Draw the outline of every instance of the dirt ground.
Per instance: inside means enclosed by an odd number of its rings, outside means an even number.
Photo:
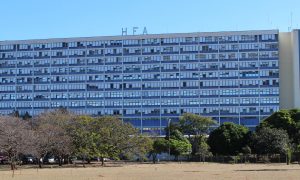
[[[84,168],[80,167],[52,168],[36,169],[32,168],[28,169],[17,169],[13,176],[12,171],[2,169],[0,172],[0,180],[4,179],[25,180],[141,180],[185,180],[230,179],[243,180],[259,179],[266,180],[270,179],[275,180],[285,180],[300,179],[300,165],[290,165],[288,166],[284,164],[228,164],[206,163],[205,164],[199,163],[180,163],[143,164],[133,163],[127,164],[122,163],[120,164],[107,164],[107,167],[92,167]]]

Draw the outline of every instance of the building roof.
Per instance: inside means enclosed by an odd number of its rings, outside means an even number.
[[[199,36],[216,36],[237,35],[247,35],[268,34],[274,34],[279,33],[279,30],[250,30],[248,31],[231,31],[209,32],[203,32],[181,33],[174,33],[158,34],[136,35],[129,35],[107,36],[102,36],[86,37],[82,37],[60,38],[41,39],[19,40],[10,40],[0,41],[0,45],[17,44],[32,44],[47,43],[68,42],[87,41],[91,41],[112,40],[132,40],[154,38],[170,38],[183,37],[187,37],[192,36],[190,37]]]

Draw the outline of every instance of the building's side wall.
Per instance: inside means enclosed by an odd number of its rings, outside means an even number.
[[[293,72],[294,72],[293,74],[294,92],[294,108],[299,108],[300,106],[300,69],[300,56],[299,58],[300,48],[299,44],[300,42],[300,38],[299,34],[300,30],[294,30],[292,33],[292,40],[293,48],[292,48],[294,52],[293,53],[293,63],[294,61]]]
[[[295,30],[292,32],[284,32],[279,34],[279,55],[280,63],[279,61],[280,69],[280,109],[299,108],[300,106],[300,88],[299,78],[300,74],[299,69],[300,64],[299,63],[299,30]]]
[[[292,44],[291,40],[292,40],[290,32],[279,33],[279,55],[280,59],[279,63],[280,69],[280,108],[282,109],[289,108],[293,107],[294,102],[293,96],[294,92],[293,83],[293,73],[285,73],[288,72],[292,72],[293,66],[293,58],[292,51],[291,46],[292,48]]]

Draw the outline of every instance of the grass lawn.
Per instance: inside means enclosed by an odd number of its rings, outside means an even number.
[[[81,166],[75,167],[71,166],[60,168],[49,168],[39,169],[26,167],[18,168],[14,174],[6,167],[1,166],[0,175],[0,180],[4,179],[25,180],[101,180],[159,180],[157,179],[166,180],[172,180],[174,179],[179,180],[183,179],[190,180],[225,179],[248,180],[253,179],[288,180],[295,179],[300,180],[300,165],[294,164],[288,166],[284,164],[229,164],[207,163],[204,164],[200,163],[185,163],[174,163],[147,164],[131,163],[107,163],[105,167],[90,167],[84,168]]]

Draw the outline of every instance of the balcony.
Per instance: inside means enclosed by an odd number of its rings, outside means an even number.
[[[14,64],[0,64],[0,68],[15,68],[17,66]]]
[[[104,54],[87,54],[87,57],[100,57],[104,56]]]
[[[84,53],[82,54],[77,54],[69,55],[70,58],[77,57],[85,57],[87,55]]]
[[[50,63],[42,64],[35,63],[34,66],[37,67],[49,67],[50,65]]]
[[[89,44],[85,47],[90,48],[104,48],[104,44],[98,45],[93,45]]]
[[[35,47],[34,50],[36,51],[49,50],[50,50],[50,48],[42,47]]]
[[[68,58],[68,56],[66,55],[55,55],[51,56],[51,58]]]
[[[33,59],[35,57],[27,56],[23,56],[21,57],[17,57],[17,59]]]
[[[160,54],[160,51],[155,51],[157,52],[143,52],[142,55],[156,55]]]
[[[47,56],[34,56],[34,59],[50,59],[50,56],[46,55]]]

